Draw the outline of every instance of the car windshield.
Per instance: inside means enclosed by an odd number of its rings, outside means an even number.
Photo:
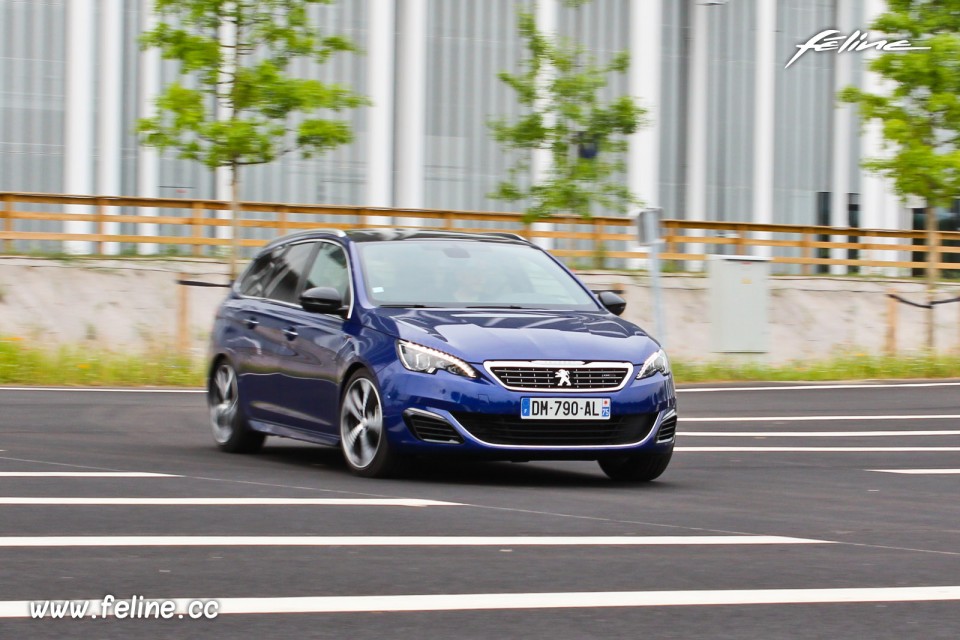
[[[543,252],[533,247],[503,242],[483,242],[464,240],[426,239],[359,243],[359,253],[367,296],[377,306],[464,308],[527,308],[573,310],[597,310],[597,306],[589,294],[562,268]]]

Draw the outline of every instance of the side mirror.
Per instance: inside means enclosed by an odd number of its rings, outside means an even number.
[[[602,291],[598,293],[598,298],[602,305],[609,311],[615,315],[619,316],[623,313],[626,307],[626,301],[618,295],[610,291]]]
[[[341,295],[337,290],[331,287],[314,287],[303,292],[300,296],[300,304],[307,311],[317,313],[329,313],[346,316],[346,312]]]

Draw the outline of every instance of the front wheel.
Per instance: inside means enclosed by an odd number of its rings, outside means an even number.
[[[606,457],[598,460],[598,464],[607,476],[614,480],[628,482],[646,482],[658,478],[667,468],[672,456],[673,448],[665,452],[643,452]]]
[[[224,360],[219,363],[208,384],[208,402],[212,432],[215,442],[221,450],[233,453],[254,453],[260,449],[265,439],[265,435],[250,428],[240,406],[239,386],[236,371],[230,363]]]
[[[340,422],[341,447],[346,463],[352,472],[362,477],[386,477],[394,474],[399,470],[401,462],[398,455],[391,450],[384,423],[382,404],[375,380],[370,374],[364,371],[359,371],[352,376],[346,385],[341,404]]]

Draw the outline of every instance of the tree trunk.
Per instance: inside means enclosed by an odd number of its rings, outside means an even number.
[[[231,281],[237,278],[238,240],[239,231],[238,220],[240,215],[239,200],[239,182],[238,178],[239,168],[235,163],[230,166],[231,172],[231,239],[230,244],[229,267]]]
[[[930,307],[927,311],[926,344],[927,349],[932,356],[935,349],[935,309],[933,303],[936,293],[938,277],[937,265],[940,259],[936,210],[927,200],[926,205],[926,228],[927,262],[926,276],[927,284],[927,301]]]

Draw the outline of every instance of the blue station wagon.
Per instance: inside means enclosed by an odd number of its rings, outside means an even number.
[[[269,434],[340,447],[349,469],[360,476],[379,477],[396,474],[413,460],[432,455],[460,455],[502,460],[595,460],[611,479],[646,482],[660,476],[671,462],[677,421],[676,395],[668,359],[658,343],[638,327],[618,317],[626,306],[622,298],[609,291],[594,293],[552,255],[520,237],[509,234],[376,229],[344,231],[321,230],[298,233],[273,241],[257,254],[220,306],[212,335],[208,398],[213,436],[220,449],[230,452],[255,452]]]

